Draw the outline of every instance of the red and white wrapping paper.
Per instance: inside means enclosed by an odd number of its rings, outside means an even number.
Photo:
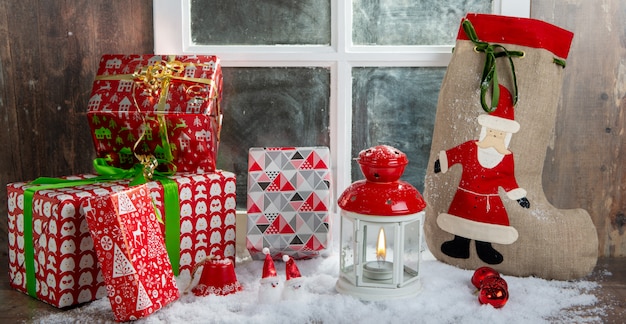
[[[228,258],[235,263],[236,225],[236,178],[234,173],[220,170],[211,173],[195,174],[179,174],[171,177],[178,185],[180,209],[180,257],[179,268],[180,274],[190,275],[197,262],[201,262],[211,255],[223,258]]]
[[[106,195],[128,189],[129,179],[63,188],[35,191],[32,203],[32,239],[31,244],[34,257],[34,274],[36,286],[36,298],[59,308],[79,304],[107,296],[102,274],[97,264],[97,257],[81,203],[87,198]],[[183,173],[170,177],[176,183],[180,208],[179,234],[173,244],[178,246],[180,273],[189,275],[196,263],[211,255],[229,258],[234,261],[235,253],[235,175],[230,172],[218,170],[212,173],[201,174]],[[11,287],[28,294],[26,278],[25,250],[29,244],[25,243],[24,191],[29,185],[25,182],[7,184],[8,207],[9,279]],[[159,181],[150,181],[146,185],[160,213],[164,216],[164,189]],[[79,175],[67,179],[80,179],[92,177],[94,175]]]
[[[135,153],[142,155],[151,154],[158,158],[166,158],[167,150],[172,152],[173,162],[178,172],[209,172],[215,170],[216,160],[222,116],[220,106],[222,83],[222,74],[219,59],[215,56],[112,55],[104,55],[101,59],[88,105],[88,117],[94,143],[98,157],[107,158],[110,165],[129,168],[136,163]],[[163,116],[165,125],[160,124],[157,116]],[[164,147],[164,142],[171,146],[171,150]]]
[[[107,195],[89,198],[82,203],[89,229],[93,240],[113,311],[117,321],[125,321],[138,319],[147,316],[179,298],[179,292],[166,249],[163,237],[149,190],[145,184]]]

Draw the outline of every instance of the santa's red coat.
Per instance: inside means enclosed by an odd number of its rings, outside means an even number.
[[[477,222],[509,226],[509,221],[507,213],[498,192],[498,188],[502,187],[507,193],[519,188],[514,173],[514,161],[512,153],[504,156],[501,162],[491,168],[485,167],[479,162],[477,140],[472,140],[445,151],[445,158],[446,162],[445,168],[458,164],[463,168],[458,188],[448,210],[449,214]]]

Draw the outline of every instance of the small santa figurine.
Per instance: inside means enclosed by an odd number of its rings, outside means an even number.
[[[287,255],[283,255],[283,260],[286,264],[285,268],[286,276],[285,286],[283,290],[282,297],[283,300],[295,300],[299,299],[303,296],[304,292],[303,284],[304,282],[304,278],[302,278],[299,270],[293,258]]]
[[[455,235],[453,240],[445,242],[441,245],[441,251],[450,257],[467,259],[470,255],[469,250],[471,240],[475,240],[476,251],[479,258],[484,262],[490,264],[500,264],[504,258],[490,243],[505,244],[512,244],[518,239],[518,231],[510,225],[508,215],[498,192],[500,186],[506,193],[506,197],[517,201],[522,208],[530,208],[530,203],[526,197],[526,190],[519,187],[515,177],[513,154],[508,148],[512,135],[520,130],[520,124],[514,120],[514,110],[512,97],[508,89],[499,84],[500,94],[497,107],[493,112],[478,116],[477,121],[482,127],[479,140],[471,140],[445,151],[441,151],[434,167],[434,173],[446,173],[451,166],[459,163],[462,167],[462,175],[455,194],[447,213],[438,214],[437,223],[442,230]]]
[[[262,277],[260,280],[260,285],[258,294],[259,302],[267,304],[276,302],[280,300],[282,291],[282,288],[280,284],[279,278],[276,271],[274,262],[270,254],[269,248],[266,247],[262,249],[265,255],[265,259],[263,269]]]

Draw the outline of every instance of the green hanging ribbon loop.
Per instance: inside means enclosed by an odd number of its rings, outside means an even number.
[[[482,73],[480,86],[481,92],[481,104],[484,110],[489,113],[493,112],[497,107],[499,99],[499,83],[496,66],[496,59],[502,57],[506,57],[510,64],[514,86],[513,93],[513,105],[517,104],[518,96],[518,88],[514,63],[512,57],[522,57],[526,54],[522,51],[509,51],[504,46],[497,44],[491,44],[479,40],[475,30],[469,19],[465,19],[462,23],[463,29],[469,39],[474,43],[476,52],[482,52],[486,54],[485,65]],[[489,105],[486,99],[487,93],[490,88],[492,89],[491,102]]]
[[[93,163],[94,168],[98,176],[84,179],[66,179],[50,177],[40,177],[30,182],[28,187],[24,190],[24,205],[23,209],[24,219],[24,253],[25,259],[24,263],[26,275],[26,288],[29,295],[36,298],[36,281],[34,259],[34,250],[32,220],[32,205],[35,192],[41,190],[56,189],[118,180],[131,179],[130,186],[143,184],[150,180],[158,181],[162,184],[164,192],[165,224],[165,244],[175,276],[179,274],[180,248],[180,205],[178,195],[178,187],[177,182],[166,177],[175,173],[173,171],[163,172],[154,170],[152,178],[146,177],[144,164],[136,164],[130,169],[124,169],[108,165],[105,158],[96,158]]]
[[[554,57],[553,59],[553,63],[564,68],[566,67],[566,61],[563,59],[558,58]]]

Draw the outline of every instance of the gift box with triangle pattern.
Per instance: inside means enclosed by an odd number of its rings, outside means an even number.
[[[330,161],[330,153],[328,147],[276,147],[272,148],[253,148],[249,150],[247,207],[248,214],[247,233],[247,248],[254,259],[264,259],[263,248],[268,248],[272,257],[278,259],[285,255],[289,255],[295,258],[308,258],[320,255],[329,247],[330,239],[331,180]]]

